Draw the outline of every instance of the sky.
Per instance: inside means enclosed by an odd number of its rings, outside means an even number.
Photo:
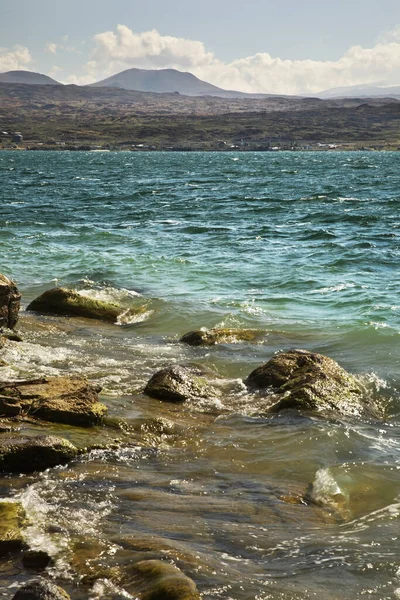
[[[190,72],[200,78],[223,88],[249,92],[292,94],[315,93],[332,88],[373,83],[381,85],[400,85],[400,0],[152,0],[4,0],[0,0],[0,72],[22,69],[45,73],[64,83],[85,84],[94,82],[131,67],[150,69],[171,68]]]

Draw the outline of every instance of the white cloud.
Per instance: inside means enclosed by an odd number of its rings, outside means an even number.
[[[80,54],[82,53],[76,48],[72,46],[69,46],[64,43],[62,44],[50,42],[48,42],[45,46],[45,51],[50,53],[55,54],[59,53],[60,51],[69,52]],[[68,40],[68,36],[63,36],[63,41],[67,41]]]
[[[63,68],[59,66],[55,65],[51,67],[51,68],[47,73],[50,77],[58,79],[59,73],[63,71]]]
[[[115,65],[130,65],[134,62],[136,67],[147,68],[166,68],[172,65],[179,65],[183,68],[196,68],[207,65],[215,60],[213,54],[206,51],[202,42],[167,36],[162,36],[155,30],[136,34],[126,26],[118,24],[116,33],[110,31],[98,34],[94,36],[96,47],[93,53],[93,59],[97,65],[110,69],[110,61]]]
[[[115,31],[107,31],[93,36],[94,46],[90,62],[85,65],[85,83],[106,77],[117,72],[131,67],[148,68],[172,68],[189,71],[202,79],[221,87],[249,92],[280,93],[286,94],[311,93],[334,87],[378,82],[383,85],[400,84],[400,26],[387,33],[371,48],[352,47],[341,57],[335,61],[297,60],[285,60],[273,57],[267,53],[261,53],[227,63],[221,61],[212,53],[207,51],[203,42],[161,35],[155,30],[137,33],[124,25],[118,25]]]
[[[57,53],[58,45],[55,43],[48,42],[45,47],[45,51],[55,54]]]
[[[14,45],[12,49],[4,48],[0,48],[0,72],[3,72],[13,70],[28,70],[28,65],[32,62],[32,58],[28,49],[28,48],[18,45]]]

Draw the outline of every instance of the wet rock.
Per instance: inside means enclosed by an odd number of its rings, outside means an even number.
[[[84,426],[90,426],[101,422],[107,411],[106,406],[98,402],[98,393],[101,388],[90,384],[85,378],[77,377],[45,377],[40,379],[14,382],[0,383],[0,416],[15,416],[28,415],[48,421]]]
[[[62,288],[54,288],[45,292],[29,304],[27,310],[36,312],[62,315],[84,317],[93,319],[97,319],[114,323],[123,311],[121,307],[115,304],[94,299],[83,295],[73,290]]]
[[[191,331],[181,337],[180,342],[193,346],[210,346],[223,343],[236,343],[242,341],[246,341],[251,342],[256,341],[264,337],[265,332],[259,330],[253,329],[216,328],[214,328],[209,330],[203,329]]]
[[[12,551],[21,550],[25,545],[25,541],[22,533],[22,529],[26,521],[26,517],[25,512],[22,506],[19,502],[10,502],[2,501],[0,504],[0,555]]]
[[[29,438],[16,435],[11,435],[0,439],[0,472],[29,473],[36,471],[41,471],[58,465],[67,463],[78,455],[78,450],[68,440],[54,436],[38,436]]]
[[[10,341],[19,342],[23,342],[23,338],[18,334],[14,332],[11,331],[7,332],[3,331],[3,338],[5,339],[5,343],[8,339]]]
[[[0,276],[0,329],[4,327],[6,328],[13,329],[18,321],[18,315],[20,307],[21,294],[14,283],[1,273]]]
[[[291,408],[310,411],[333,411],[346,416],[378,416],[378,410],[368,398],[365,391],[355,377],[347,372],[332,359],[323,355],[302,350],[291,350],[277,354],[264,365],[254,370],[245,381],[246,385],[252,390],[260,390],[275,394],[273,410],[278,411]]]
[[[6,420],[1,419],[0,422],[0,434],[5,433],[18,432],[20,431],[20,427],[18,427],[10,423]]]
[[[215,396],[215,390],[213,390],[197,369],[175,365],[161,370],[155,373],[148,382],[145,388],[144,393],[157,399],[169,402],[181,402],[192,399],[207,398]]]
[[[64,589],[43,578],[39,578],[30,582],[21,588],[17,592],[13,597],[13,600],[70,600],[70,597]]]
[[[37,570],[43,570],[49,565],[51,561],[51,557],[45,551],[35,550],[27,550],[23,553],[22,560],[23,566],[28,569]]]
[[[145,560],[134,564],[132,570],[137,576],[136,589],[140,594],[142,600],[200,600],[200,595],[193,580],[188,577],[179,569],[173,565],[159,560]]]
[[[116,545],[120,546],[125,550],[119,550],[119,556],[125,552],[130,562],[140,562],[144,560],[173,560],[174,563],[178,563],[181,568],[188,567],[191,569],[201,569],[203,573],[207,570],[207,564],[202,562],[198,552],[190,552],[184,544],[177,541],[159,537],[155,535],[144,534],[136,535],[121,538],[117,537],[112,540]]]

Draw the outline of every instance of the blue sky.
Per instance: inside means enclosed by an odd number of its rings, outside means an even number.
[[[400,84],[400,0],[337,0],[329,2],[313,0],[281,0],[273,2],[269,0],[203,0],[199,2],[176,0],[151,0],[147,2],[130,0],[0,0],[0,71],[21,68],[47,73],[64,82],[87,83],[130,67],[155,68],[171,67],[189,71],[217,85],[247,91],[294,93],[319,90],[344,85],[377,82],[385,85]]]

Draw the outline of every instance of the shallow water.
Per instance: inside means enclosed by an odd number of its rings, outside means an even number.
[[[0,271],[16,279],[25,304],[53,285],[67,285],[98,297],[120,300],[125,306],[145,306],[141,319],[116,325],[22,312],[19,326],[25,342],[9,344],[1,356],[9,365],[0,368],[1,379],[80,372],[103,386],[102,400],[109,408],[109,428],[93,428],[91,436],[101,442],[115,442],[114,449],[93,451],[67,466],[56,468],[38,476],[2,478],[1,496],[21,498],[33,522],[26,532],[32,547],[46,547],[55,559],[49,573],[76,598],[136,598],[128,570],[133,557],[160,557],[175,563],[196,582],[203,598],[231,600],[372,598],[378,600],[400,597],[400,565],[398,547],[400,503],[400,442],[399,359],[400,307],[398,289],[400,178],[398,153],[118,153],[0,152]],[[300,347],[329,355],[383,396],[386,413],[382,423],[291,414],[269,416],[260,400],[247,394],[241,380],[255,367],[267,361],[276,350]],[[221,376],[221,397],[196,405],[167,405],[142,395],[145,383],[158,368],[191,361],[211,368]],[[219,326],[262,329],[260,341],[193,348],[178,343],[179,337],[193,328]],[[7,597],[32,575],[10,559],[0,566],[0,593]],[[80,446],[85,446],[87,431],[63,426],[51,426]],[[123,571],[123,583],[112,582],[110,568]],[[103,577],[85,583],[94,571]]]

